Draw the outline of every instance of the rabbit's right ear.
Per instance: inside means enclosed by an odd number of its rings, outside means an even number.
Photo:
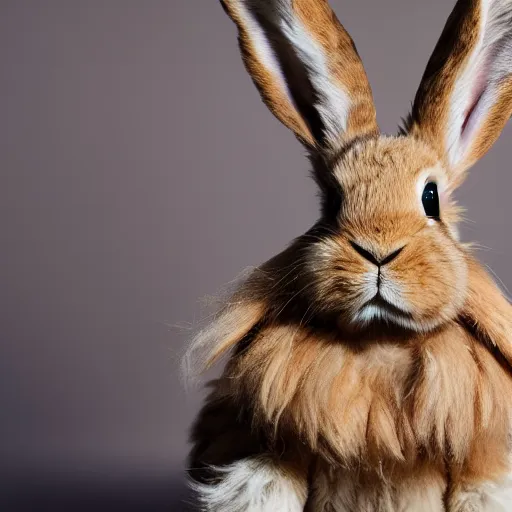
[[[238,27],[241,52],[246,67],[267,106],[278,119],[295,133],[299,140],[309,148],[321,151],[338,150],[354,138],[378,134],[378,129],[371,90],[362,64],[351,38],[341,25],[326,0],[221,0],[225,10]]]
[[[485,154],[497,139],[512,114],[512,0],[458,0],[429,62],[415,99],[407,130],[412,135],[424,141],[437,151],[450,174],[453,186],[460,184],[466,170]]]

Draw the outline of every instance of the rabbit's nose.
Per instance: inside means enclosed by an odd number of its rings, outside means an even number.
[[[382,258],[377,256],[371,252],[365,249],[355,242],[351,241],[350,243],[354,250],[364,258],[379,267],[387,264],[394,260],[402,251],[405,247],[402,247],[392,252],[386,256]]]

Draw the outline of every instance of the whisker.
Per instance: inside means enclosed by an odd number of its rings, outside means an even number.
[[[307,284],[295,293],[280,309],[276,314],[276,319],[296,297],[306,289],[310,287],[315,284],[312,282]]]
[[[489,265],[485,264],[485,266],[489,271],[501,285],[508,296],[510,293],[507,287],[503,281],[494,271]]]

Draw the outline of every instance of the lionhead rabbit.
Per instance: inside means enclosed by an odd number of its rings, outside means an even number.
[[[321,219],[304,235],[245,278],[209,326],[194,341],[186,360],[207,369],[224,355],[228,359],[222,376],[210,384],[213,388],[193,428],[189,471],[200,509],[213,512],[453,511],[512,510],[511,410],[512,311],[508,301],[458,238],[456,226],[459,215],[451,195],[469,169],[495,142],[512,113],[512,0],[458,0],[425,72],[406,124],[397,137],[380,136],[370,87],[353,43],[325,0],[224,0],[223,6],[237,26],[243,61],[269,110],[292,131],[307,150],[322,197]]]

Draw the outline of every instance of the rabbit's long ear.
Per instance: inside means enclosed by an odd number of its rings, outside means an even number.
[[[375,111],[370,87],[362,64],[351,38],[339,22],[326,0],[221,0],[226,11],[238,27],[240,47],[245,65],[266,104],[275,116],[292,131],[308,148],[322,150],[337,149],[355,137],[378,133]]]
[[[512,113],[512,0],[458,0],[429,62],[417,93],[409,121],[408,130],[437,149],[456,182],[460,181],[464,171],[482,157],[497,139]]]

